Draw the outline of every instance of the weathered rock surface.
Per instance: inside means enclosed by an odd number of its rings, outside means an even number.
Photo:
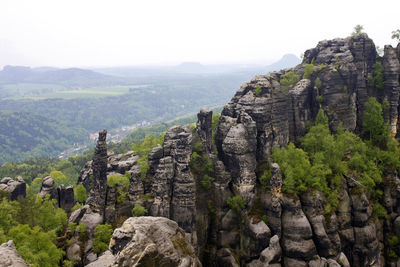
[[[0,266],[2,267],[6,267],[10,266],[11,267],[27,267],[29,266],[22,258],[17,251],[12,240],[9,241],[0,245]]]
[[[14,181],[12,178],[8,177],[1,179],[0,184],[0,190],[2,190],[6,191],[10,193],[10,199],[13,200],[18,200],[16,199],[20,196],[26,197],[26,184],[24,180],[20,176],[15,179]]]
[[[40,193],[40,197],[44,198],[47,195],[49,195],[50,199],[58,199],[58,194],[56,186],[54,181],[52,177],[48,176],[44,178],[43,177]]]
[[[206,149],[206,152],[209,153],[213,150],[212,145],[213,147],[212,140],[212,111],[208,109],[204,108],[203,107],[197,115],[198,119],[198,120],[196,129],[198,134]]]
[[[112,253],[112,252],[108,250],[102,254],[97,260],[85,266],[88,267],[108,267],[113,266],[115,261],[115,257]]]
[[[65,187],[64,185],[60,185],[57,189],[59,207],[63,209],[67,212],[68,212],[71,210],[75,203],[74,189],[73,186],[69,186]]]
[[[192,152],[191,145],[192,133],[188,127],[184,128],[176,126],[169,129],[165,135],[163,145],[155,147],[149,154],[149,175],[152,186],[151,191],[154,200],[149,213],[154,216],[160,216],[169,218],[177,222],[186,232],[191,233],[195,232],[196,224],[195,220],[196,216],[196,187],[195,180],[189,168],[189,164]]]
[[[93,173],[93,180],[91,185],[91,189],[86,203],[90,205],[92,209],[96,210],[102,215],[104,215],[105,204],[106,204],[104,195],[107,189],[107,166],[108,162],[107,153],[107,144],[106,142],[107,130],[99,131],[99,135],[96,147],[94,152],[92,165]]]
[[[93,213],[93,203],[104,205],[105,220],[112,221],[131,206],[124,207],[116,205],[117,189],[104,186],[101,182],[109,175],[130,175],[129,198],[130,205],[138,203],[148,208],[150,215],[166,217],[173,220],[190,235],[190,240],[178,231],[187,244],[191,243],[190,253],[178,257],[175,250],[169,254],[173,259],[160,254],[159,238],[146,232],[144,220],[137,224],[131,219],[114,233],[107,260],[115,259],[114,264],[161,264],[161,260],[179,265],[197,264],[194,258],[194,252],[207,264],[212,263],[218,266],[331,266],[384,266],[391,235],[396,234],[400,239],[400,180],[397,172],[385,173],[382,203],[388,213],[388,217],[381,222],[373,216],[374,203],[370,194],[358,188],[354,181],[358,178],[343,175],[342,184],[338,191],[339,201],[337,209],[332,212],[321,192],[314,190],[307,191],[300,195],[282,193],[284,177],[279,166],[270,158],[273,148],[285,146],[291,141],[297,144],[321,108],[327,113],[330,128],[334,133],[339,126],[356,133],[362,133],[362,117],[365,102],[373,95],[381,102],[388,101],[390,108],[384,110],[385,119],[389,122],[393,135],[398,135],[399,121],[400,45],[395,48],[386,45],[383,57],[377,56],[375,45],[365,33],[346,38],[321,41],[316,47],[305,52],[303,63],[293,68],[258,76],[241,87],[223,110],[213,140],[212,123],[212,112],[206,109],[199,111],[197,128],[193,132],[187,127],[173,127],[167,131],[163,144],[153,148],[149,154],[149,171],[143,182],[140,176],[140,169],[137,163],[138,158],[130,152],[124,155],[107,154],[103,144],[99,144],[93,161],[89,162],[81,174],[79,182],[96,193],[90,199],[98,199],[100,192],[108,191],[104,200],[88,201],[89,205],[71,215],[72,221],[89,220],[85,216]],[[203,153],[213,161],[213,179],[207,192],[198,187],[202,178],[192,174],[189,165],[193,148],[198,141],[202,141]],[[299,76],[299,81],[286,91],[280,83],[281,76],[291,71]],[[244,208],[234,212],[227,203],[227,198],[240,194],[246,203]],[[371,81],[375,78],[377,62],[383,65],[384,88],[377,88]],[[261,187],[259,179],[267,165],[272,173],[268,185]],[[307,77],[303,77],[306,64],[313,64],[314,71]],[[157,234],[160,226],[151,230]],[[135,247],[144,244],[141,248]]]
[[[190,241],[185,238],[186,234],[178,225],[177,223],[166,218],[160,217],[131,217],[124,222],[122,226],[114,231],[109,247],[115,258],[115,266],[163,266],[167,267],[174,266],[202,266],[195,254],[195,251]]]

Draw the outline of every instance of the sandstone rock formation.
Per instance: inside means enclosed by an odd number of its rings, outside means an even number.
[[[196,224],[195,221],[196,193],[195,180],[189,168],[189,164],[192,152],[191,143],[192,133],[188,127],[184,128],[176,126],[169,129],[165,135],[163,146],[158,146],[151,151],[149,155],[149,177],[151,185],[151,194],[155,198],[150,210],[150,214],[154,216],[161,216],[169,218],[175,221],[187,232],[191,233],[195,231]]]
[[[191,267],[202,266],[195,254],[195,250],[190,242],[186,237],[186,233],[180,228],[176,222],[163,217],[131,217],[124,222],[122,226],[114,231],[109,247],[110,251],[107,251],[100,259],[87,266],[163,266],[167,267],[178,266],[186,266]]]
[[[105,199],[104,195],[107,189],[107,166],[108,162],[107,155],[107,144],[106,142],[107,130],[99,131],[99,135],[96,147],[94,152],[92,165],[93,173],[93,179],[91,185],[91,189],[86,203],[90,205],[92,209],[96,210],[102,215],[104,215],[105,204]]]
[[[150,215],[168,218],[176,222],[174,226],[168,219],[144,217],[130,219],[114,232],[109,251],[101,259],[105,262],[114,261],[113,264],[130,265],[141,263],[161,264],[167,261],[175,265],[196,266],[195,253],[206,266],[385,266],[388,253],[394,249],[400,253],[400,247],[390,248],[390,243],[394,236],[400,239],[400,180],[396,171],[388,170],[384,178],[382,203],[389,216],[380,220],[372,216],[373,202],[370,194],[357,188],[353,177],[341,176],[338,208],[334,212],[327,210],[327,201],[321,192],[313,189],[300,195],[283,193],[282,188],[285,178],[281,171],[280,166],[272,161],[271,155],[273,148],[286,146],[290,142],[298,143],[321,108],[327,113],[330,129],[334,132],[341,126],[347,130],[362,134],[362,117],[365,102],[372,96],[389,105],[384,114],[391,127],[392,135],[398,135],[399,119],[400,45],[395,48],[386,45],[383,58],[377,55],[375,46],[365,33],[347,38],[321,41],[316,47],[305,52],[303,63],[293,68],[258,76],[241,87],[229,103],[224,107],[215,133],[212,128],[212,112],[206,109],[200,110],[196,127],[193,131],[186,127],[172,127],[166,133],[164,143],[152,149],[148,156],[149,170],[145,179],[141,179],[138,158],[132,152],[116,155],[106,153],[104,140],[99,142],[94,159],[82,170],[79,182],[92,192],[88,205],[71,215],[72,221],[89,221],[89,217],[96,213],[97,206],[105,208],[100,213],[106,221],[113,222],[137,203],[147,207]],[[116,204],[117,188],[107,187],[104,182],[108,175],[125,175],[126,171],[130,178],[127,206]],[[204,180],[204,175],[192,169],[190,162],[196,149],[199,156],[212,160],[212,170],[208,172],[209,180]],[[172,235],[159,234],[167,240],[161,240],[152,233],[179,227],[186,231],[176,230],[167,233],[178,233],[190,248],[185,255],[180,245],[168,243]],[[290,72],[297,74],[300,80],[290,88],[284,88],[280,81],[282,76]],[[383,68],[384,83],[380,89],[372,82],[376,77],[376,69],[381,64]],[[272,172],[268,184],[261,186],[259,170],[267,167]],[[226,203],[229,197],[240,196],[245,204],[235,209]],[[306,66],[313,68],[312,74],[303,77]],[[160,255],[160,247],[170,251],[170,256]]]
[[[44,178],[43,177],[42,184],[40,191],[40,197],[44,198],[47,195],[51,196],[50,197],[50,199],[58,199],[58,194],[55,182],[52,177],[48,176]]]
[[[27,267],[29,266],[22,258],[17,251],[12,240],[9,241],[0,245],[0,266],[3,267]]]
[[[2,190],[6,191],[10,193],[10,200],[17,200],[18,196],[22,196],[25,197],[26,195],[26,184],[24,180],[20,176],[15,179],[14,181],[12,178],[8,177],[1,179],[0,184],[0,190]]]

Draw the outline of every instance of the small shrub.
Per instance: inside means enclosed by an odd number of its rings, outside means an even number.
[[[127,198],[127,192],[124,191],[123,188],[119,188],[118,187],[117,192],[116,202],[119,204],[123,203]]]
[[[151,193],[147,193],[143,195],[142,194],[141,199],[144,201],[148,201],[153,195]]]
[[[271,178],[272,174],[271,175],[271,170],[268,168],[261,176],[259,179],[260,182],[263,187],[266,188],[269,184],[269,182]]]
[[[304,68],[303,80],[304,79],[310,79],[315,70],[314,65],[312,64],[306,64]]]
[[[196,142],[193,148],[193,152],[194,151],[198,153],[202,153],[203,151],[203,143],[201,141],[197,141],[199,142]]]
[[[262,88],[260,85],[256,85],[255,88],[254,94],[256,97],[260,97],[261,96]]]
[[[77,210],[81,208],[82,206],[82,204],[78,203],[76,203],[71,210],[72,212]]]
[[[212,182],[215,180],[214,178],[209,176],[206,174],[205,176],[204,174],[202,181],[201,179],[201,184],[204,189],[209,190],[211,189]]]
[[[135,204],[134,208],[132,210],[132,216],[135,217],[139,217],[144,215],[147,214],[148,210],[142,206],[138,204]]]
[[[385,219],[387,215],[386,209],[379,203],[376,203],[374,206],[373,210],[373,214],[372,215],[374,218]]]
[[[322,103],[323,101],[323,96],[319,95],[316,97],[316,101],[319,103]]]
[[[322,83],[319,77],[317,77],[315,81],[315,86],[318,90],[319,89],[322,87]]]
[[[76,227],[76,232],[78,232],[80,240],[86,240],[88,238],[86,230],[86,225],[82,223],[78,223],[80,224]]]
[[[119,184],[120,185],[124,186],[126,188],[130,187],[129,186],[129,178],[125,177],[127,176],[117,175],[112,175],[107,177],[107,185],[111,187],[113,187]]]
[[[112,235],[113,231],[110,224],[101,224],[96,226],[95,239],[94,237],[93,249],[96,254],[99,254],[103,252],[108,249],[108,245]]]
[[[240,195],[237,195],[233,197],[229,197],[227,200],[227,203],[228,205],[235,213],[240,214],[241,210],[243,210],[245,207],[246,202],[245,201]]]
[[[390,262],[391,261],[395,261],[398,257],[398,256],[394,250],[390,249],[388,254]]]
[[[370,87],[374,87],[378,89],[383,90],[384,88],[384,70],[383,65],[379,62],[377,62],[373,65],[372,76],[370,76],[368,80],[368,84]]]
[[[213,203],[212,202],[208,202],[208,203],[207,207],[210,214],[214,214],[216,213],[216,209]]]
[[[284,93],[287,93],[290,89],[294,88],[293,87],[300,79],[298,75],[292,72],[288,72],[288,73],[283,74],[280,79],[281,88]]]
[[[74,188],[74,192],[75,198],[78,202],[83,203],[86,201],[87,197],[87,193],[85,188],[81,183]]]
[[[364,27],[361,25],[359,24],[355,26],[353,31],[351,35],[352,37],[361,35],[363,30],[364,30]]]

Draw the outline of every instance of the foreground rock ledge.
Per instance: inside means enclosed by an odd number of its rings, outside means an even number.
[[[98,260],[88,265],[88,267],[97,266],[159,266],[171,267],[175,266],[184,267],[197,267],[202,265],[196,255],[193,247],[188,238],[186,238],[187,234],[180,228],[176,222],[163,217],[131,217],[126,220],[121,227],[115,230],[109,245],[110,250],[105,252]]]
[[[10,266],[15,267],[28,267],[29,265],[25,262],[17,251],[12,240],[8,241],[9,242],[3,243],[0,247],[0,266],[2,267],[6,267]]]

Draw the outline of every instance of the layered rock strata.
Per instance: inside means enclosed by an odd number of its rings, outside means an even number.
[[[8,177],[1,179],[0,184],[0,190],[2,190],[6,191],[10,193],[10,200],[17,200],[19,196],[25,197],[26,195],[26,184],[24,180],[20,176],[15,179],[14,181],[12,178]]]

